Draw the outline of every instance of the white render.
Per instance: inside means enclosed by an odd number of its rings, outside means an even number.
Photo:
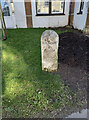
[[[22,28],[27,28],[26,19],[25,9],[24,0],[21,2],[15,2],[15,0],[13,0],[14,5],[14,9],[15,11],[16,12],[12,13],[10,4],[10,0],[8,0],[9,7],[10,11],[10,16],[4,16],[5,21],[7,29],[8,28],[17,28],[15,27]]]
[[[24,2],[14,2],[15,14],[15,18],[17,27],[20,28],[27,28],[26,20],[25,7],[24,0],[22,1]]]
[[[68,25],[68,21],[69,9],[69,2],[66,2],[65,5],[65,13],[64,11],[65,15],[50,16],[36,16],[36,12],[35,5],[36,7],[35,0],[31,0],[32,6],[32,15],[33,23],[33,27],[37,28],[40,27],[48,27],[46,28],[51,27],[62,27]]]
[[[6,25],[7,28],[15,28],[16,26],[15,15],[13,14],[12,13],[10,5],[10,2],[8,1],[10,12],[10,16],[4,16],[4,18]]]
[[[33,28],[40,28],[38,27],[42,28],[47,27],[45,28],[52,27],[63,27],[68,25],[69,16],[69,12],[70,0],[65,0],[65,7],[64,14],[66,15],[62,15],[46,16],[36,16],[36,5],[35,0],[31,0],[32,17]],[[7,0],[9,5],[10,12],[10,16],[4,16],[7,29],[8,28],[17,28],[15,27],[22,28],[27,28],[26,14],[25,11],[25,5],[24,1],[26,0],[19,0],[21,1],[15,0],[13,0],[14,4],[15,13],[12,13],[10,4],[10,0]],[[74,18],[73,22],[73,26],[75,29],[84,30],[86,23],[87,15],[87,11],[89,6],[89,2],[87,4],[87,2],[88,0],[85,0],[84,4],[83,13],[84,14],[76,14],[79,12],[80,6],[80,2],[77,0],[75,0]]]
[[[84,3],[84,5],[83,14],[77,14],[79,10],[80,4],[79,2],[75,2],[75,6],[74,17],[74,23],[73,24],[74,28],[81,30],[83,30],[84,29],[86,24],[87,14],[88,7],[87,6],[87,2]]]

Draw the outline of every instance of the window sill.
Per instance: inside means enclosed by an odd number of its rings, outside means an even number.
[[[61,14],[38,14],[35,16],[55,16],[66,15],[63,13],[59,13]]]
[[[82,15],[83,13],[81,10],[78,14],[77,12],[77,15]]]

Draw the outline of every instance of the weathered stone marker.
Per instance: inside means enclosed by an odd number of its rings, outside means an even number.
[[[53,71],[57,71],[58,67],[58,51],[59,37],[57,33],[55,31],[51,30],[47,30],[44,32],[43,33],[41,37],[41,49],[42,63],[42,70],[52,72]]]

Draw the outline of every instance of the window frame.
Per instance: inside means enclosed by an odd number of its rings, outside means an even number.
[[[10,11],[10,7],[7,1],[6,0],[7,7],[3,6],[2,9],[3,15],[4,17],[8,17],[11,16]],[[4,2],[1,2],[1,5],[2,7],[2,3],[5,4]],[[7,10],[7,8],[8,8],[8,9]]]
[[[76,14],[83,14],[84,2],[85,1],[81,0],[80,4],[80,8],[78,13]]]
[[[65,13],[65,0],[64,0],[63,11],[63,13],[52,13],[51,10],[52,7],[51,6],[52,2],[49,2],[49,13],[39,13],[41,14],[37,13],[37,0],[36,3],[36,16],[50,16],[61,15],[65,15],[64,11]]]
[[[11,0],[10,3],[11,11],[13,15],[15,12],[14,4],[13,0]],[[13,8],[12,9],[12,7],[13,7]]]

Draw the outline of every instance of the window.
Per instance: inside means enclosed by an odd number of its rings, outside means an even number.
[[[65,4],[64,0],[51,0],[51,2],[48,1],[50,0],[44,0],[40,1],[42,0],[37,0],[36,5],[36,9],[37,15],[55,15],[64,14],[64,10]]]
[[[45,7],[46,6],[49,6],[49,1],[48,0],[44,2]]]
[[[8,2],[2,2],[1,4],[4,17],[5,16],[10,16],[10,10],[9,9]]]
[[[11,0],[11,1],[10,5],[11,3],[11,8],[13,14],[14,12],[14,5],[13,0]]]
[[[82,0],[81,0],[79,13],[77,14],[82,14],[83,12],[84,5],[84,1]]]
[[[38,0],[37,5],[37,14],[48,14],[49,12],[49,0],[45,0],[41,2],[41,0]]]

